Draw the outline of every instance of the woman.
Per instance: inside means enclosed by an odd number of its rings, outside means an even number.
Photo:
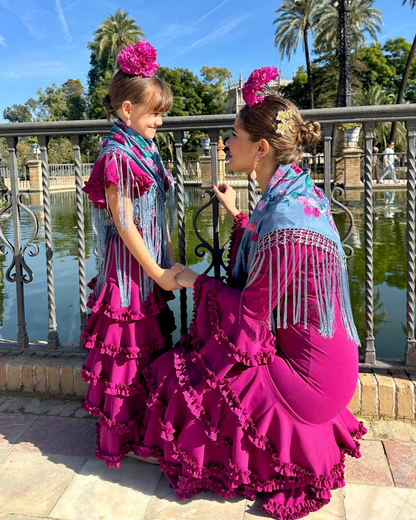
[[[320,139],[319,123],[303,121],[299,112],[290,102],[274,95],[260,96],[266,82],[277,77],[277,71],[271,66],[254,72],[242,92],[247,103],[235,121],[233,137],[229,139],[230,159],[229,168],[234,171],[254,171],[263,195],[250,219],[235,208],[235,191],[226,184],[213,190],[233,220],[228,279],[226,284],[187,269],[176,277],[179,284],[194,289],[194,309],[188,344],[162,355],[144,371],[150,393],[145,419],[145,432],[140,455],[158,457],[163,471],[180,498],[188,498],[203,490],[211,490],[225,498],[240,493],[251,499],[263,492],[263,509],[277,519],[301,518],[329,503],[332,489],[344,486],[344,454],[359,457],[359,443],[353,438],[360,438],[365,429],[346,408],[355,390],[358,374],[358,338],[351,314],[345,258],[326,197],[313,184],[309,175],[295,164],[302,156],[301,145],[315,145]]]

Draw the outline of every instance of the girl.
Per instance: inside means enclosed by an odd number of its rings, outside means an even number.
[[[164,169],[158,150],[153,140],[157,129],[162,123],[162,113],[170,108],[173,100],[171,90],[154,75],[158,67],[155,48],[141,40],[133,47],[128,46],[119,54],[120,70],[111,81],[109,93],[103,100],[108,116],[118,117],[109,136],[104,138],[101,150],[90,177],[83,189],[93,203],[93,226],[97,235],[100,272],[89,284],[93,291],[87,304],[91,311],[82,337],[89,354],[81,375],[90,385],[81,406],[90,413],[98,416],[96,457],[102,460],[109,466],[117,467],[125,454],[134,450],[141,438],[141,419],[144,414],[146,395],[140,370],[149,363],[152,352],[171,347],[171,333],[174,329],[173,315],[166,302],[173,297],[169,291],[180,288],[174,277],[183,269],[175,261],[167,227],[165,210],[166,200],[170,203],[172,225],[173,183],[170,173]]]
[[[331,214],[329,202],[311,180],[308,170],[303,170],[295,164],[302,158],[302,145],[315,145],[320,139],[320,123],[303,120],[297,109],[288,101],[274,95],[263,96],[265,83],[277,77],[277,69],[270,67],[255,71],[242,90],[246,105],[236,118],[233,137],[228,140],[230,155],[229,168],[234,171],[254,171],[263,195],[250,219],[236,209],[234,190],[226,184],[212,188],[234,222],[231,237],[229,280],[227,284],[188,269],[177,276],[178,283],[194,290],[194,309],[189,344],[161,356],[144,371],[150,394],[144,423],[146,430],[141,453],[159,457],[162,470],[180,498],[189,498],[202,490],[211,490],[226,498],[239,493],[252,500],[262,492],[263,510],[277,519],[289,520],[303,517],[327,504],[331,497],[331,489],[344,486],[344,463],[346,455],[360,457],[358,440],[366,430],[346,408],[354,393],[358,377],[358,338],[351,311],[345,255]]]

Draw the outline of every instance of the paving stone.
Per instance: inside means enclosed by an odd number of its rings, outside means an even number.
[[[11,447],[37,419],[37,417],[28,415],[6,414],[0,413],[0,449],[7,449]]]
[[[3,463],[6,458],[10,455],[11,451],[5,450],[0,450],[0,466]]]
[[[45,517],[35,516],[37,517],[32,516],[12,515],[1,516],[1,513],[0,516],[1,520],[45,520]],[[50,518],[48,515],[48,519]]]
[[[97,418],[91,415],[85,410],[79,407],[78,410],[75,411],[74,416],[77,418],[92,418],[96,420],[97,420]]]
[[[410,433],[407,427],[405,422],[401,421],[391,421],[390,426],[393,432],[394,436],[392,440],[400,442],[411,442],[411,438]]]
[[[75,412],[80,409],[80,401],[66,401],[61,410],[59,414],[59,416],[63,417],[67,417],[74,416]]]
[[[37,420],[20,438],[18,444],[15,444],[14,449],[20,451],[28,451],[33,452],[81,457],[94,457],[95,443],[95,426],[93,422],[72,418],[40,416]]]
[[[64,520],[78,520],[82,519],[95,520],[142,520],[144,516],[149,503],[156,491],[161,475],[159,467],[143,463],[130,459],[124,459],[121,463],[120,468],[107,468],[103,461],[93,460],[87,460],[77,476],[72,481],[48,516]]]
[[[407,488],[416,488],[416,445],[408,443],[393,442],[385,441],[384,444],[388,460],[393,474],[393,478],[396,486]]]
[[[27,413],[26,408],[33,409],[34,402],[33,404],[33,398],[26,397],[22,397],[16,396],[18,397],[10,397],[1,404],[0,408],[0,412],[14,413],[16,414]],[[39,404],[39,400],[35,399],[37,400]]]
[[[372,423],[373,436],[374,440],[393,440],[394,438],[394,434],[389,421],[377,421]]]
[[[413,421],[412,423],[405,423],[407,429],[408,429],[410,437],[412,442],[416,442],[416,425]]]
[[[187,520],[208,520],[217,519],[238,520],[242,519],[246,508],[246,500],[240,496],[234,499],[230,499],[224,500],[216,494],[211,492],[204,492],[200,493],[191,499],[187,499],[179,501],[175,492],[169,486],[167,479],[163,476],[156,491],[155,495],[151,500],[146,512],[145,520]]]
[[[346,518],[349,520],[416,520],[416,490],[407,489],[403,489],[395,487],[383,487],[352,484],[347,484],[344,490],[344,501],[346,512]]]
[[[317,512],[311,513],[306,517],[309,520],[345,520],[345,513],[343,501],[343,493],[341,489],[331,490],[332,496],[331,502]],[[246,511],[242,520],[260,520],[271,519],[270,515],[267,514],[262,511],[262,503],[263,499],[262,497],[258,497],[255,502],[247,500]],[[224,514],[216,517],[217,518],[223,518],[228,520],[228,516]]]
[[[0,510],[23,515],[47,516],[77,472],[81,469],[84,459],[80,457],[68,457],[57,455],[44,456],[37,453],[32,453],[12,451],[9,456],[2,464],[0,474]]]
[[[394,484],[391,475],[390,468],[384,450],[382,442],[378,441],[368,441],[362,440],[361,442],[361,451],[362,457],[359,459],[348,457],[346,463],[345,477],[347,481],[351,483],[370,484],[378,486],[393,486]]]
[[[60,410],[61,410],[63,405],[62,401],[58,400],[48,399],[41,402],[40,403],[35,409],[33,413],[37,415],[45,415],[49,413],[53,408],[57,412],[53,415],[58,415]]]

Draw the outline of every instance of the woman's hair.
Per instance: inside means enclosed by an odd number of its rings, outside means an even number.
[[[173,94],[169,87],[157,77],[140,77],[128,74],[119,70],[113,78],[110,84],[109,93],[103,98],[103,104],[107,113],[107,118],[109,121],[111,116],[115,116],[118,109],[120,109],[124,101],[129,101],[136,105],[142,104],[149,106],[149,111],[158,112],[166,112],[171,108],[173,101]]]
[[[298,162],[302,159],[303,151],[302,147],[308,148],[318,143],[321,138],[320,123],[313,121],[304,121],[297,107],[291,101],[275,95],[267,95],[262,102],[256,104],[250,107],[246,105],[242,109],[239,114],[241,118],[244,130],[249,133],[251,142],[256,142],[262,139],[267,140],[274,151],[274,159],[280,164],[288,164],[294,162]],[[293,110],[293,114],[291,117],[292,125],[283,135],[276,133],[277,127],[281,121],[276,119],[279,111]]]

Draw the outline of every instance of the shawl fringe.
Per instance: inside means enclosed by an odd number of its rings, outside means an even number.
[[[347,266],[345,253],[340,249],[336,243],[318,233],[301,229],[281,229],[265,235],[258,240],[253,262],[250,267],[246,288],[257,280],[266,259],[266,250],[269,254],[269,324],[270,330],[282,328],[287,328],[288,318],[288,287],[292,284],[293,300],[293,324],[301,323],[303,317],[304,328],[307,329],[308,293],[308,271],[312,265],[313,281],[316,295],[320,324],[319,333],[325,338],[333,337],[335,330],[335,301],[338,295],[342,320],[349,338],[360,345],[358,333],[353,320],[350,299]],[[277,314],[275,322],[273,314],[272,294],[277,289]],[[292,249],[292,261],[289,266],[288,248]],[[299,259],[299,267],[295,267],[295,255],[297,251]],[[277,261],[273,262],[272,249],[275,249]],[[284,246],[282,251],[280,245]]]

